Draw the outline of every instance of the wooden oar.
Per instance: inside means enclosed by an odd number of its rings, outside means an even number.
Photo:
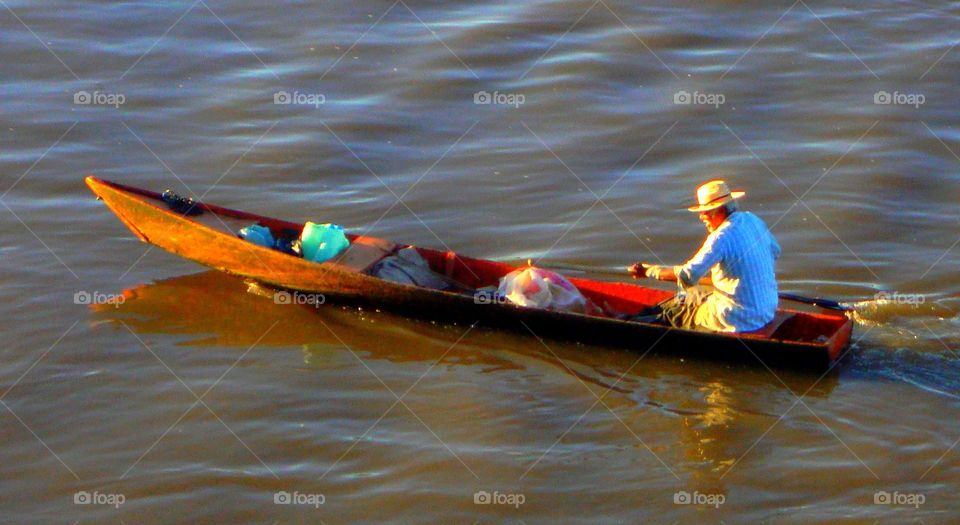
[[[623,277],[629,274],[623,269],[612,269],[580,265],[560,264],[549,263],[543,267],[564,272],[577,272],[584,273],[603,274],[618,277]],[[842,311],[850,311],[852,308],[834,300],[821,298],[814,298],[786,293],[780,293],[779,297],[783,299],[815,306],[827,309]]]
[[[835,300],[820,298],[813,298],[786,293],[780,293],[779,296],[782,299],[809,304],[823,308],[841,311],[851,311],[854,309]]]

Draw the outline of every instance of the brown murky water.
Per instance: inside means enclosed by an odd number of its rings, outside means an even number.
[[[146,3],[1,1],[0,9],[0,171],[3,361],[0,367],[0,521],[15,523],[352,523],[363,522],[550,523],[955,522],[960,402],[958,240],[960,185],[958,3],[696,2],[448,2],[274,3],[197,1]],[[83,174],[178,192],[266,215],[337,222],[357,231],[487,258],[618,266],[640,259],[678,262],[696,250],[703,227],[680,207],[700,181],[720,174],[749,192],[744,204],[771,224],[785,251],[777,269],[783,290],[856,303],[855,345],[840,370],[821,377],[601,349],[352,309],[276,305],[256,289],[139,243],[82,185]],[[121,293],[122,305],[90,304]]]

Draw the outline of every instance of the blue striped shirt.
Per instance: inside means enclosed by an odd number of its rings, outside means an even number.
[[[778,302],[778,291],[775,273],[775,260],[781,255],[781,248],[761,218],[750,212],[736,211],[718,228],[709,234],[697,254],[683,265],[675,268],[679,284],[686,288],[693,286],[710,270],[715,292],[709,295],[697,312],[696,319],[698,326],[716,331],[731,332],[755,331],[774,319]]]

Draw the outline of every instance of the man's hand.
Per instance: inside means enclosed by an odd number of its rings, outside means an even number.
[[[641,263],[645,276],[656,280],[660,280],[664,267],[657,265],[650,264],[646,263]]]
[[[639,262],[628,267],[628,270],[634,278],[638,278],[647,277],[655,279],[659,279],[664,267],[647,263]]]

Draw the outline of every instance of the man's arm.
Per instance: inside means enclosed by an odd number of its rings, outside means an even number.
[[[703,284],[712,285],[712,279],[707,275],[711,268],[720,261],[722,249],[721,232],[715,231],[710,234],[695,255],[682,266],[661,266],[644,263],[638,263],[629,269],[637,277],[649,277],[654,279],[678,282],[682,287],[688,287],[697,284]]]
[[[663,281],[676,282],[677,278],[675,267],[669,266],[661,266],[648,263],[639,262],[627,268],[634,278],[648,277]],[[703,285],[712,286],[713,282],[711,277],[705,276],[700,279],[699,284]]]

